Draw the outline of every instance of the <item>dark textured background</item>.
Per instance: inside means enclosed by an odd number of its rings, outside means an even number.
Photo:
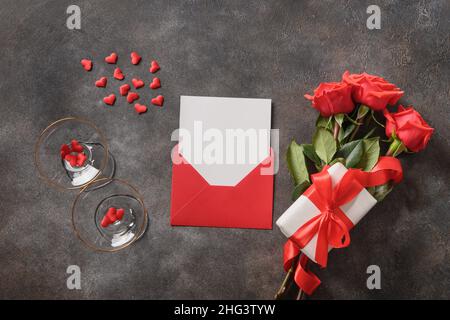
[[[413,104],[436,130],[427,151],[403,158],[405,180],[353,230],[351,247],[331,252],[329,268],[317,271],[323,282],[313,298],[332,298],[450,298],[449,235],[449,100],[450,1],[105,1],[40,1],[2,0],[0,11],[0,125],[0,298],[189,298],[244,298],[271,299],[283,277],[281,261],[284,238],[277,228],[269,231],[169,227],[169,213],[171,181],[170,134],[178,125],[180,94],[271,98],[273,102],[273,128],[280,128],[280,147],[283,153],[292,137],[302,142],[311,140],[316,114],[302,96],[322,81],[338,81],[346,68],[356,73],[365,71],[383,76],[407,92],[402,102]],[[144,238],[131,247],[116,254],[92,253],[75,237],[70,225],[70,208],[76,194],[56,192],[38,178],[33,165],[33,145],[39,133],[51,122],[70,115],[92,119],[105,133],[118,163],[117,176],[131,181],[142,193],[150,213],[151,224]],[[125,72],[131,78],[130,70],[139,70],[136,75],[148,76],[147,63],[133,69],[125,61],[132,50],[138,51],[146,61],[156,57],[162,67],[160,74],[166,101],[163,109],[152,107],[147,114],[138,117],[121,98],[114,107],[106,107],[100,102],[106,90],[94,88],[93,80],[113,70],[101,60],[112,51],[116,51]],[[290,204],[292,183],[283,161],[275,181],[274,222]],[[82,29],[74,32],[66,28],[66,7],[77,3],[82,9]],[[66,287],[66,267],[71,264],[80,265],[82,272],[82,290],[69,291]],[[382,290],[369,291],[366,287],[366,267],[372,264],[380,265],[382,272]],[[366,29],[366,6],[376,3],[382,8],[382,30]],[[78,63],[82,57],[92,57],[97,64],[91,73],[84,72]],[[148,88],[143,101],[151,99]]]

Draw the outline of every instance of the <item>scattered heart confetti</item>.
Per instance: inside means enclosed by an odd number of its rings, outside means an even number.
[[[81,62],[81,64],[86,71],[91,71],[92,69],[93,64],[91,60],[87,59],[82,59]]]
[[[116,63],[118,59],[118,58],[117,54],[113,52],[109,56],[105,57],[105,61],[110,64],[116,64]]]
[[[67,154],[70,154],[71,150],[69,146],[67,144],[63,144],[60,149],[60,154],[62,159],[64,159]]]
[[[114,78],[118,79],[119,80],[123,80],[124,78],[124,76],[120,68],[116,68],[114,71]]]
[[[160,70],[160,67],[158,63],[156,63],[158,62],[154,60],[152,61],[151,62],[151,67],[149,69],[150,72],[153,73],[158,72],[156,71]]]
[[[141,60],[141,58],[136,52],[132,52],[130,55],[131,59],[131,63],[134,65],[140,64],[139,63]]]
[[[144,85],[144,81],[140,79],[133,78],[132,81],[133,86],[137,89],[143,87]]]
[[[159,78],[157,77],[155,77],[152,82],[149,86],[151,89],[156,89],[161,87],[161,83]]]
[[[151,99],[152,104],[159,106],[163,106],[164,101],[164,97],[161,95],[159,95],[155,98]]]
[[[79,153],[84,151],[83,147],[77,140],[73,139],[71,142],[71,152],[75,152]]]
[[[107,81],[107,77],[101,77],[100,79],[95,82],[95,85],[98,87],[106,87]]]
[[[129,92],[127,96],[127,100],[130,104],[136,100],[139,99],[139,95],[137,93],[133,92]]]
[[[121,86],[120,86],[119,90],[121,95],[124,96],[126,96],[131,88],[129,84],[125,84]]]
[[[135,111],[139,114],[145,113],[147,110],[147,106],[139,104],[140,103],[136,103],[134,107]]]
[[[110,105],[114,105],[116,98],[117,97],[113,94],[111,94],[108,96],[103,98],[104,103]]]

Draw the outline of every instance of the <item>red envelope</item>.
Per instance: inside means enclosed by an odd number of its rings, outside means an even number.
[[[258,165],[235,186],[217,186],[211,185],[197,172],[195,168],[184,159],[180,164],[173,163],[171,215],[171,226],[201,226],[235,228],[272,229],[273,189],[273,154]],[[261,175],[261,169],[265,171]]]

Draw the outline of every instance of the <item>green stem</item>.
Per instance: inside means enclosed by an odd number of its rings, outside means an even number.
[[[362,118],[357,120],[360,120],[356,123],[358,123],[350,136],[350,137],[348,141],[353,141],[359,129],[362,125],[363,123],[364,117]]]
[[[333,132],[333,136],[336,142],[338,142],[338,138],[340,129],[340,126],[338,122],[336,121],[335,120]]]
[[[394,138],[394,139],[390,145],[388,150],[386,154],[386,156],[391,156],[395,157],[399,155],[401,153],[406,150],[406,148],[402,142],[402,141],[397,138]]]

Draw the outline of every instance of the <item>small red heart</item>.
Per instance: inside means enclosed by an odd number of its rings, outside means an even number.
[[[64,158],[65,161],[69,162],[72,167],[75,167],[77,163],[77,158],[76,156],[71,154],[67,154]]]
[[[114,71],[114,78],[118,79],[119,80],[123,80],[124,78],[124,76],[120,68],[116,68]]]
[[[113,94],[111,94],[108,96],[103,98],[104,103],[110,105],[114,105],[116,98],[117,97]]]
[[[135,52],[132,52],[130,56],[131,56],[131,62],[133,65],[137,65],[141,61],[141,57]]]
[[[154,60],[152,61],[151,62],[151,67],[149,69],[150,72],[153,73],[158,72],[156,71],[160,70],[160,67],[158,63],[156,63],[158,62]]]
[[[101,77],[100,79],[95,82],[95,85],[98,87],[106,87],[107,81],[107,77]]]
[[[161,87],[161,83],[159,78],[155,77],[150,85],[151,90],[152,89],[156,89]]]
[[[144,86],[144,81],[140,79],[133,78],[132,81],[132,83],[136,89],[140,88]]]
[[[109,219],[107,215],[105,215],[102,220],[101,222],[101,226],[104,228],[108,227],[112,222]]]
[[[164,101],[164,97],[161,95],[159,95],[155,98],[154,98],[151,100],[152,104],[159,106],[163,106]]]
[[[118,220],[122,220],[122,219],[124,215],[124,209],[118,209],[116,212],[116,217]]]
[[[84,151],[83,147],[77,140],[73,139],[71,142],[71,150],[72,152],[76,152],[79,153]]]
[[[129,86],[131,85],[125,84],[121,86],[120,86],[119,90],[121,95],[124,96],[126,96],[128,93],[131,87]]]
[[[106,215],[109,219],[110,221],[115,222],[117,220],[116,213],[117,209],[114,207],[110,207],[107,211]]]
[[[137,93],[133,92],[129,92],[127,96],[127,100],[130,104],[134,101],[138,99],[139,99],[139,95]]]
[[[117,220],[116,213],[116,208],[112,207],[110,207],[107,211],[103,218],[101,222],[101,226],[105,228]]]
[[[147,111],[147,106],[139,104],[140,103],[136,103],[134,107],[135,111],[139,114],[144,113]]]
[[[87,160],[87,156],[83,153],[85,152],[82,152],[77,154],[76,162],[76,166],[79,167],[83,166],[86,160]]]
[[[81,64],[86,71],[91,71],[92,69],[93,64],[91,60],[87,59],[82,59],[81,62]]]
[[[118,58],[117,54],[113,52],[109,56],[105,57],[105,61],[110,64],[116,64],[116,63],[118,59]]]
[[[60,154],[62,159],[64,159],[67,154],[70,154],[71,151],[69,146],[67,144],[63,144],[60,149]]]

